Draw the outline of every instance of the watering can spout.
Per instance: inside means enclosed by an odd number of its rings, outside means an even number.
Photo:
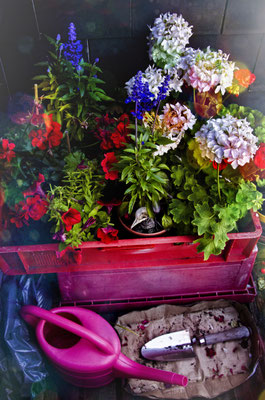
[[[145,366],[137,363],[131,360],[124,355],[120,354],[119,358],[118,358],[114,367],[116,377],[121,377],[141,379],[151,380],[158,381],[173,385],[177,385],[185,387],[188,383],[188,377],[181,375],[168,371],[160,370]]]

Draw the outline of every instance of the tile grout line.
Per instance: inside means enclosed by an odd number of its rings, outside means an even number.
[[[224,9],[222,22],[220,30],[220,33],[223,34],[225,20],[228,6],[228,1],[230,0],[226,0],[225,6]]]
[[[2,72],[4,80],[8,93],[10,100],[12,96],[11,95],[11,94],[7,78],[5,71],[4,65],[2,59],[0,55],[0,65]]]

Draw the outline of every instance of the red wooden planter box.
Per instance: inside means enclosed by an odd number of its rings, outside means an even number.
[[[251,212],[251,221],[244,232],[228,234],[229,240],[223,252],[217,256],[211,256],[206,263],[203,259],[203,253],[197,253],[197,244],[192,243],[195,237],[189,236],[169,236],[149,238],[123,239],[109,244],[105,244],[98,241],[87,242],[82,244],[78,264],[71,254],[61,258],[57,258],[58,244],[50,244],[23,246],[16,246],[0,247],[0,268],[5,274],[14,275],[44,273],[53,273],[77,271],[88,271],[102,274],[106,271],[114,271],[128,269],[132,272],[141,268],[147,269],[160,267],[165,268],[174,268],[178,265],[181,270],[196,265],[196,270],[210,270],[208,266],[225,265],[232,262],[233,271],[238,270],[237,274],[240,288],[247,284],[248,277],[242,282],[239,275],[251,254],[261,235],[262,229],[257,213]],[[201,275],[198,271],[193,277],[193,279]]]

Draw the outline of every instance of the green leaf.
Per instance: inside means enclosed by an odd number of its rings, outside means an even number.
[[[129,202],[128,213],[131,214],[133,210],[135,203],[137,199],[137,194],[134,194],[131,198]]]
[[[80,117],[81,114],[83,109],[83,105],[82,104],[78,104],[77,117]]]
[[[165,145],[170,144],[175,142],[170,139],[164,136],[162,136],[160,137],[156,140],[156,143],[159,145]]]
[[[171,217],[170,216],[165,214],[164,216],[163,214],[162,221],[161,220],[163,228],[168,230],[169,229],[173,226],[173,222]]]
[[[213,217],[214,219],[214,214],[207,203],[202,203],[204,204],[199,204],[195,206],[195,211],[194,216],[196,217],[192,220],[192,224],[197,226],[198,228],[198,234],[201,235],[207,232],[212,232],[211,224],[214,222]]]
[[[31,79],[35,81],[36,80],[45,80],[49,77],[46,75],[39,75],[35,76]]]
[[[204,252],[204,259],[205,261],[209,259],[209,258],[212,254],[217,255],[221,253],[222,249],[217,248],[214,242],[213,237],[205,235],[204,236],[204,237],[198,239],[193,242],[194,243],[199,243],[199,245],[197,247],[197,251],[200,252]]]
[[[44,67],[49,65],[48,61],[42,61],[37,63],[33,64],[36,66]]]
[[[177,199],[173,199],[169,206],[170,212],[173,216],[173,219],[175,223],[179,223],[184,222],[185,224],[189,224],[192,216],[192,210],[189,205],[189,204],[183,201]]]

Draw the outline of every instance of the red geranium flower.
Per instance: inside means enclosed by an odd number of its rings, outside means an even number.
[[[101,162],[101,165],[105,174],[105,179],[107,179],[114,180],[118,178],[118,171],[116,170],[112,170],[113,166],[113,164],[117,163],[117,160],[113,151],[108,153],[104,154],[105,159]]]
[[[62,215],[62,219],[65,225],[66,231],[70,231],[72,228],[72,226],[81,222],[81,215],[79,211],[75,209],[71,208],[69,210]]]
[[[33,125],[37,126],[41,126],[42,125],[44,121],[43,116],[42,114],[38,114],[34,113],[31,117],[30,119],[30,123]]]
[[[38,131],[32,130],[29,134],[29,138],[32,139],[32,143],[31,141],[33,147],[37,147],[41,150],[45,150],[47,148],[46,133],[41,129],[36,130]]]
[[[228,162],[225,158],[220,164],[219,162],[219,171],[220,171],[226,168],[229,163]],[[217,170],[218,168],[218,163],[214,161],[212,162],[213,168]]]
[[[254,162],[257,167],[261,169],[265,169],[265,143],[261,143],[256,153],[254,158]]]
[[[49,147],[50,148],[60,145],[63,134],[60,129],[61,125],[57,122],[53,121],[52,117],[54,116],[52,114],[48,115],[43,113],[43,117],[46,129],[46,136]]]
[[[9,163],[11,160],[11,159],[15,157],[15,152],[12,150],[15,148],[15,144],[13,143],[9,143],[9,140],[7,139],[3,139],[2,142],[2,148],[0,151],[0,159],[6,159]]]
[[[97,136],[101,141],[100,147],[104,150],[109,150],[113,148],[113,144],[111,136],[113,134],[110,131],[99,128],[98,127],[98,132]]]
[[[33,196],[37,194],[41,196],[39,197],[46,197],[46,196],[41,187],[41,185],[45,180],[44,175],[40,173],[39,172],[38,180],[33,183],[33,184],[27,191],[23,192],[24,197],[31,196]]]
[[[15,204],[15,208],[14,211],[11,211],[10,214],[14,216],[10,219],[10,222],[15,224],[17,228],[21,228],[23,225],[24,222],[27,225],[29,225],[27,221],[25,219],[26,211],[22,209],[25,205],[25,202],[23,201],[18,202],[20,203]]]
[[[251,73],[248,69],[239,69],[234,72],[234,75],[239,84],[244,87],[247,88],[255,81],[256,77],[255,75]]]
[[[128,133],[127,124],[124,123],[120,121],[116,128],[116,130],[112,133],[111,138],[116,148],[126,147],[125,146],[125,144],[128,140]]]
[[[40,197],[41,196],[37,195],[33,197],[28,197],[22,208],[25,212],[25,219],[29,219],[30,216],[33,220],[38,220],[40,219],[46,214],[47,210],[48,202]]]
[[[118,240],[118,230],[109,225],[105,228],[99,228],[97,231],[97,237],[104,243],[108,244],[114,241]]]

